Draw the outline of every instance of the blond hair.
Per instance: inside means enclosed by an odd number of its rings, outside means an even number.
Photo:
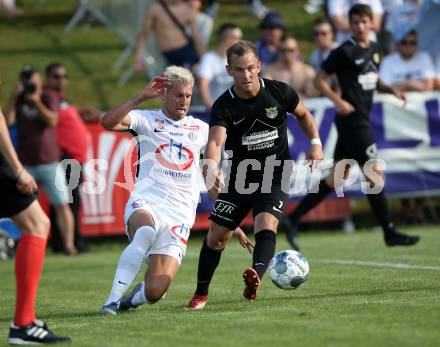
[[[163,76],[172,82],[176,81],[181,83],[185,85],[189,85],[194,86],[194,77],[192,73],[188,69],[181,67],[173,65],[167,67],[163,74]]]

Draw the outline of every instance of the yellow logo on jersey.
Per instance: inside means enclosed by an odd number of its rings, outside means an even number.
[[[266,116],[271,119],[275,119],[273,118],[277,117],[278,113],[277,107],[269,107],[271,108],[266,108]]]
[[[379,64],[380,61],[380,57],[379,53],[374,53],[373,58],[374,63]]]

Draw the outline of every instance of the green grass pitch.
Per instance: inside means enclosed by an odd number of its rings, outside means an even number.
[[[385,248],[379,231],[364,231],[353,234],[334,233],[306,233],[301,238],[303,253],[309,261],[311,270],[309,280],[295,291],[284,291],[277,289],[266,275],[259,291],[257,301],[251,303],[242,301],[242,270],[250,265],[251,257],[234,239],[225,252],[211,286],[210,299],[204,311],[189,312],[183,308],[194,292],[198,255],[202,238],[196,235],[191,238],[186,258],[166,298],[155,305],[146,305],[136,310],[113,317],[102,317],[97,313],[109,291],[117,261],[125,243],[121,241],[93,245],[90,253],[74,257],[66,257],[49,253],[47,257],[38,296],[37,312],[39,317],[46,320],[55,332],[72,336],[74,346],[272,346],[440,346],[440,238],[436,227],[405,230],[422,235],[421,244],[410,248]],[[15,288],[12,261],[2,261],[0,265],[0,345],[6,343],[8,323],[13,315]],[[281,234],[278,239],[277,251],[290,248]]]

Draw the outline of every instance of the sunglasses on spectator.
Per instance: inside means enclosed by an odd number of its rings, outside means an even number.
[[[417,45],[417,41],[415,40],[403,40],[399,42],[401,43],[399,44],[404,45],[408,45],[415,46]]]
[[[321,31],[314,31],[313,34],[315,37],[322,36],[326,36],[330,33],[329,32]]]
[[[281,47],[280,50],[281,52],[286,53],[292,53],[296,51],[297,49],[298,48],[285,47]]]
[[[68,79],[68,75],[66,74],[55,74],[51,76],[53,78],[58,80],[63,79]]]

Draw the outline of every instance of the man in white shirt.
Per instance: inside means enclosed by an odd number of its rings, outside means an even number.
[[[204,105],[209,109],[211,109],[213,102],[226,90],[233,84],[233,79],[228,74],[225,67],[227,65],[226,54],[226,50],[233,44],[239,41],[242,36],[242,31],[238,25],[226,23],[221,25],[217,34],[217,46],[216,50],[207,52],[201,57],[200,66],[197,75],[197,81],[201,97]]]
[[[339,45],[350,38],[350,28],[348,16],[349,9],[356,4],[365,4],[371,7],[373,14],[373,22],[372,31],[370,35],[370,40],[376,41],[376,33],[380,32],[383,13],[383,7],[380,0],[328,0],[327,5],[328,16],[332,19],[337,31],[336,40]]]
[[[380,68],[380,76],[384,82],[401,91],[427,91],[432,90],[434,85],[435,71],[434,65],[429,54],[422,51],[417,51],[418,43],[416,30],[411,30],[398,41],[398,51],[389,55],[384,58]]]
[[[109,130],[129,132],[134,135],[137,142],[138,158],[135,186],[125,207],[124,217],[126,232],[130,242],[121,255],[116,271],[111,291],[106,302],[100,311],[103,315],[116,315],[118,311],[133,308],[145,303],[154,303],[162,298],[177,273],[185,253],[190,231],[195,219],[200,190],[200,174],[199,157],[207,142],[208,134],[208,126],[205,122],[188,115],[194,82],[194,77],[188,69],[170,65],[165,71],[163,76],[154,78],[139,95],[115,107],[106,113],[101,120],[102,125]],[[145,282],[138,283],[127,297],[121,298],[133,281],[141,266],[144,258],[149,265],[145,275]],[[141,102],[157,97],[163,97],[162,110],[134,110]],[[242,246],[251,244],[240,229]]]

